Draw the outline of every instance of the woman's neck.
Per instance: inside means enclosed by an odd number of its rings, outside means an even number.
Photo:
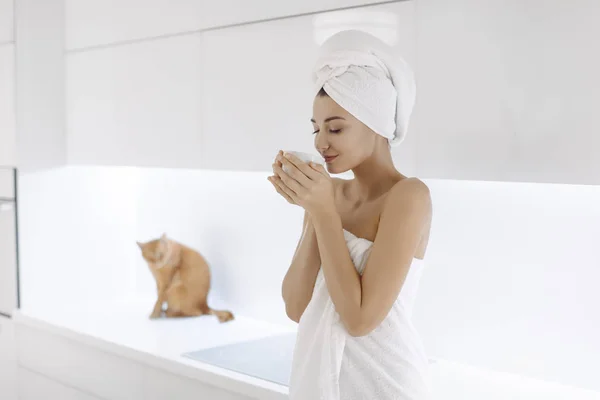
[[[386,143],[386,147],[375,152],[358,166],[353,169],[354,176],[353,185],[353,191],[358,200],[366,201],[379,197],[386,192],[397,182],[405,177],[395,168],[390,151]]]

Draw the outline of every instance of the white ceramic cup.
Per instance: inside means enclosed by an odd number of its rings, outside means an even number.
[[[324,159],[319,155],[317,155],[309,153],[294,151],[284,151],[284,155],[286,153],[292,154],[301,160],[307,163],[313,162],[322,165],[324,165]],[[283,168],[283,171],[287,173],[287,169],[284,164]]]

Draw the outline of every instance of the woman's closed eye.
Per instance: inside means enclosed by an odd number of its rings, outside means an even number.
[[[342,129],[331,129],[330,128],[329,133],[335,134],[337,134],[341,133]],[[312,134],[315,134],[319,133],[320,130],[316,130],[312,132],[314,133]]]

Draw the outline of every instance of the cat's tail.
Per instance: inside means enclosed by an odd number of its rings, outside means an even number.
[[[221,310],[216,310],[209,308],[208,310],[208,314],[216,316],[221,323],[227,322],[232,320],[234,319],[234,315],[229,311]]]
[[[221,323],[227,322],[232,320],[234,319],[234,315],[229,311],[221,310],[214,310],[204,303],[201,307],[203,314],[216,316]]]

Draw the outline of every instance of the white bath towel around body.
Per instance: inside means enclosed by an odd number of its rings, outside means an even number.
[[[423,267],[422,260],[414,259],[399,296],[388,315],[378,327],[366,336],[356,337],[349,335],[340,318],[329,295],[322,270],[318,274],[311,300],[299,322],[290,385],[290,400],[421,400],[430,399],[430,381],[428,363],[420,338],[411,321],[412,308]],[[357,237],[348,231],[344,231],[351,258],[358,272],[362,275],[373,242]]]

